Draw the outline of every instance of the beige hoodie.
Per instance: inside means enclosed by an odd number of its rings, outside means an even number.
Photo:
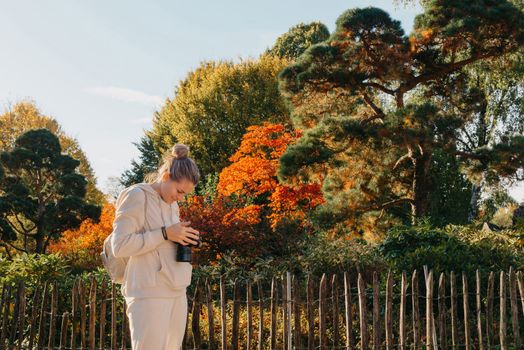
[[[192,265],[188,262],[179,262],[175,261],[177,244],[172,241],[164,239],[161,230],[162,226],[169,226],[180,221],[179,216],[179,208],[177,203],[167,204],[153,188],[147,183],[137,183],[126,188],[119,194],[113,227],[113,231],[111,239],[111,247],[116,257],[129,257],[121,287],[122,294],[126,297],[172,297],[186,294],[186,287],[191,283]],[[144,207],[147,202],[147,219],[144,231],[140,230],[144,227]]]

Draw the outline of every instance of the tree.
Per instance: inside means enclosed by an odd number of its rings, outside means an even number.
[[[62,154],[59,140],[53,133],[46,129],[37,129],[27,131],[15,140],[14,146],[11,150],[0,153],[0,165],[2,177],[0,184],[0,229],[2,245],[7,251],[12,248],[17,251],[28,252],[45,253],[50,239],[57,239],[63,231],[77,227],[84,219],[91,218],[97,220],[100,214],[100,207],[86,202],[85,198],[87,181],[83,175],[79,174],[76,170],[80,162],[72,157]]]
[[[140,152],[139,161],[132,160],[131,169],[125,170],[121,177],[121,184],[126,187],[136,183],[144,181],[144,177],[149,173],[157,170],[160,165],[161,159],[161,154],[159,150],[155,148],[155,146],[150,134],[146,132],[146,134],[141,137],[140,142],[133,142]]]
[[[230,158],[232,164],[223,169],[219,176],[217,191],[221,196],[242,196],[246,202],[265,207],[270,210],[264,210],[270,223],[270,227],[274,231],[280,223],[289,220],[296,220],[305,231],[309,225],[305,215],[312,209],[324,202],[320,188],[321,178],[317,182],[305,183],[294,186],[280,184],[277,178],[278,160],[285,151],[289,144],[293,143],[302,133],[297,130],[293,130],[281,124],[273,124],[266,122],[261,125],[249,126],[238,150]]]
[[[80,146],[77,140],[67,135],[62,129],[59,123],[53,118],[42,114],[39,110],[34,102],[29,100],[22,100],[9,107],[4,113],[0,115],[0,151],[9,151],[14,145],[16,138],[28,130],[42,128],[46,128],[58,137],[63,152],[80,161],[78,169],[79,173],[85,176],[88,182],[86,198],[90,203],[97,204],[103,204],[105,201],[105,196],[97,187],[97,180],[90,163]]]
[[[310,46],[321,42],[328,39],[330,33],[327,27],[320,22],[312,22],[308,24],[301,23],[292,27],[285,33],[279,37],[277,39],[274,45],[270,49],[266,50],[266,54],[290,60],[295,60]]]
[[[492,62],[478,62],[451,76],[450,81],[452,87],[441,88],[441,93],[445,95],[445,102],[438,107],[461,116],[467,122],[461,127],[458,148],[463,151],[468,152],[476,149],[490,147],[501,142],[506,138],[524,134],[524,50],[520,50]],[[470,175],[470,180],[474,185],[469,207],[468,222],[476,218],[482,193],[497,192],[497,188],[503,182],[510,184],[517,180],[524,179],[521,171],[510,174],[510,178],[502,179],[497,173],[489,170]]]
[[[235,63],[230,61],[214,62],[205,62],[178,84],[173,100],[169,98],[154,118],[151,136],[154,146],[162,153],[172,147],[173,140],[190,145],[192,155],[197,162],[203,176],[219,171],[228,164],[228,159],[236,150],[247,127],[264,121],[281,122],[289,122],[289,117],[283,101],[278,90],[277,74],[288,62],[275,57],[266,56],[258,60],[248,60]]]
[[[363,225],[369,230],[380,230],[379,221],[393,220],[394,207],[411,207],[410,219],[413,223],[427,214],[431,190],[429,173],[433,153],[437,150],[456,157],[462,165],[467,164],[471,174],[489,169],[503,176],[516,172],[524,161],[524,137],[520,135],[508,138],[490,148],[482,147],[467,152],[457,148],[459,136],[457,130],[467,122],[462,117],[439,108],[433,98],[422,100],[416,98],[418,92],[436,98],[440,93],[436,86],[452,74],[476,62],[490,60],[518,50],[524,42],[524,14],[508,2],[481,0],[462,2],[436,0],[427,2],[423,13],[416,17],[412,34],[407,38],[398,22],[381,9],[371,7],[346,11],[338,18],[336,30],[327,41],[312,46],[293,64],[282,71],[279,77],[281,90],[286,97],[295,126],[304,130],[303,137],[282,156],[278,179],[289,182],[308,177],[312,168],[325,165],[326,177],[323,188],[328,204],[319,208],[317,219],[328,227],[343,223],[356,230]]]

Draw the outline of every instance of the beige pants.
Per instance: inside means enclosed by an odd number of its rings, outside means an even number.
[[[126,313],[129,319],[129,323],[132,346],[132,350],[180,350],[186,326],[188,308],[187,297],[185,294],[182,296],[167,298],[126,298],[127,308]]]

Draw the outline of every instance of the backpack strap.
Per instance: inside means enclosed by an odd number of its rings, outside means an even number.
[[[144,207],[144,225],[143,229],[145,233],[146,230],[147,212],[147,195],[146,191],[142,188],[140,188],[144,193],[145,198]]]

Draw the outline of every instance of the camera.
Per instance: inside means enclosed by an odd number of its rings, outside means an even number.
[[[190,245],[183,245],[179,243],[177,243],[176,260],[178,262],[191,262],[192,260],[192,250]],[[202,243],[200,235],[198,235],[197,244],[193,246],[199,247],[197,248],[201,247]]]

